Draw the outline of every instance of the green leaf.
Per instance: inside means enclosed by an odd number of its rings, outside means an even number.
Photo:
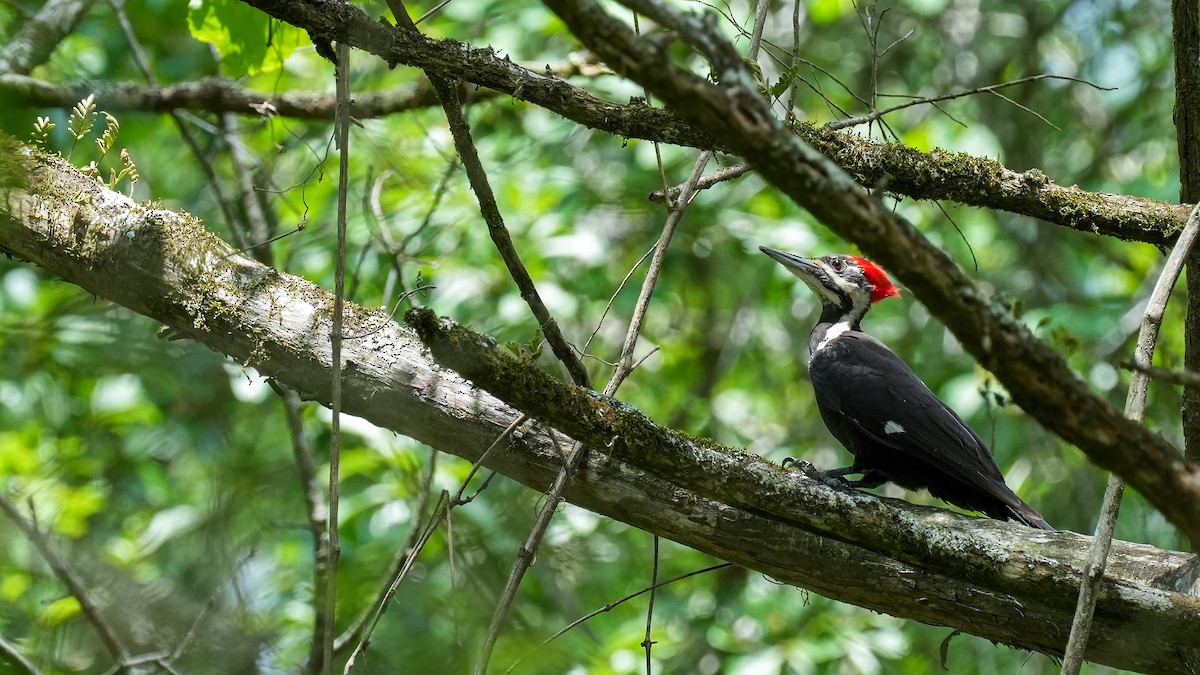
[[[48,627],[52,627],[56,626],[78,614],[81,608],[79,602],[73,596],[67,596],[54,601],[46,605],[39,618],[41,624]]]
[[[265,14],[237,0],[193,0],[189,5],[188,24],[193,37],[214,46],[222,58],[222,70],[229,76],[238,77],[276,71],[305,38],[301,31],[289,25],[273,21]]]

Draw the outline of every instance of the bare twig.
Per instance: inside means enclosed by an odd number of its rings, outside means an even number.
[[[343,675],[348,675],[354,667],[358,657],[364,653],[372,633],[384,611],[420,553],[447,514],[452,505],[447,491],[443,490],[440,495],[431,518],[424,528],[419,539],[407,556],[404,563],[376,608],[375,613],[369,624],[363,632],[360,640],[348,658],[343,671]]]
[[[1126,401],[1125,416],[1139,423],[1144,417],[1149,375],[1145,370],[1151,365],[1163,314],[1173,288],[1200,230],[1200,204],[1192,210],[1187,223],[1165,265],[1155,286],[1144,314],[1133,359],[1137,369],[1133,373]],[[1098,589],[1103,576],[1124,489],[1124,480],[1112,473],[1107,485],[1096,531],[1089,551],[1087,563],[1081,583],[1079,597],[1061,669],[1062,675],[1077,675],[1084,659]]]
[[[1122,363],[1122,367],[1132,371],[1146,373],[1151,379],[1192,388],[1200,388],[1200,372],[1185,370],[1178,370],[1152,366],[1140,366],[1131,362]]]
[[[585,356],[590,356],[587,351],[591,343],[598,333],[601,328],[617,297],[625,287],[636,271],[653,253],[655,247],[650,247],[627,272],[610,297],[594,329],[586,342],[582,350]],[[609,365],[615,368],[615,362]]]
[[[16,646],[0,636],[0,664],[5,664],[9,665],[15,669],[15,673],[22,675],[40,675],[40,672],[35,665],[23,656]]]
[[[486,173],[471,138],[469,126],[462,112],[456,87],[446,80],[429,73],[435,89],[442,101],[456,148],[460,157],[492,239],[507,267],[523,298],[529,306],[554,354],[563,363],[574,382],[581,386],[590,386],[590,379],[585,367],[563,335],[557,323],[545,305],[513,244],[498,207]]]
[[[718,183],[740,177],[751,169],[749,163],[741,162],[741,163],[720,169],[699,179],[696,184],[696,190],[702,190],[707,189]],[[648,195],[648,199],[653,202],[662,202],[665,198],[663,190],[655,190]],[[675,199],[682,190],[683,184],[669,188],[666,193],[671,199]]]
[[[641,595],[691,577],[711,572],[728,567],[732,567],[732,563],[722,563],[685,573],[643,588],[605,605],[575,620],[552,635],[541,643],[538,647],[543,647],[570,631],[596,616],[611,611],[617,607]],[[520,663],[522,659],[518,659],[507,669],[506,673],[511,673]]]
[[[997,90],[1044,79],[1052,79],[1078,82],[1102,90],[1111,90],[1079,78],[1048,74],[1041,74],[997,84],[943,95],[917,99],[863,115],[840,120],[823,125],[823,129],[833,131],[872,122],[892,112],[915,106],[928,104],[936,107],[936,103],[982,93],[993,93],[1039,117],[1049,124],[1054,125],[1037,113],[1008,98],[998,94]],[[702,190],[707,189],[718,183],[740,177],[750,170],[750,165],[744,161],[703,177],[698,184],[698,189]],[[650,201],[659,202],[664,201],[664,191],[654,190],[648,197]],[[673,198],[677,195],[682,186],[674,186],[665,193]],[[897,95],[887,94],[877,94],[881,97]]]
[[[507,441],[518,428],[529,418],[523,414],[517,417],[489,446],[474,463],[471,470],[461,483],[457,493],[452,497],[444,490],[428,522],[422,527],[413,527],[408,545],[397,555],[400,562],[387,577],[390,581],[371,607],[369,619],[364,615],[360,625],[353,628],[339,639],[338,651],[357,639],[357,644],[348,659],[343,673],[348,674],[359,656],[365,651],[371,635],[396,592],[430,537],[444,519],[449,523],[449,510],[473,501],[488,484],[490,477],[475,493],[468,497],[463,496],[472,479],[489,455]],[[433,461],[431,457],[425,485],[431,482]],[[422,497],[419,513],[423,510],[428,497]]]
[[[487,672],[491,654],[503,623],[515,598],[519,586],[539,547],[553,515],[563,501],[562,493],[575,466],[585,453],[586,447],[581,443],[575,443],[567,454],[562,467],[547,492],[545,505],[539,513],[525,541],[517,553],[513,567],[500,596],[473,671],[473,675],[483,675]],[[562,452],[556,432],[548,427],[547,433],[557,449]]]
[[[256,555],[257,551],[250,549],[237,564],[227,580],[214,592],[210,595],[209,599],[193,621],[186,634],[171,653],[163,659],[163,665],[168,668],[176,662],[188,648],[196,635],[205,618],[215,605],[220,596],[221,592],[228,584],[233,582],[247,562]]]
[[[658,582],[660,554],[660,537],[654,534],[653,539],[652,570],[651,575],[650,593],[646,611],[646,621],[644,637],[642,644],[645,654],[645,666],[647,675],[652,675],[652,647],[654,643],[652,639],[652,631],[654,607]]]
[[[800,14],[801,0],[793,0],[792,23],[793,38],[792,45],[792,59],[788,72],[792,73],[793,80],[789,85],[788,98],[785,107],[786,118],[790,119],[793,115],[794,108],[799,89],[796,85],[796,70],[800,62]]]
[[[242,220],[234,210],[230,199],[226,197],[224,187],[218,176],[214,167],[189,126],[178,111],[169,109],[168,114],[178,128],[180,136],[196,160],[200,168],[233,237],[239,248],[246,249],[252,244]],[[120,28],[126,40],[133,61],[149,85],[158,86],[158,79],[154,73],[129,20],[122,0],[109,0]]]
[[[307,435],[304,431],[300,398],[294,391],[285,388],[273,380],[268,380],[268,384],[280,398],[284,406],[295,463],[299,476],[301,491],[306,507],[306,515],[311,536],[314,559],[314,588],[321,589],[326,588],[329,569],[329,558],[328,505],[318,478],[315,457]],[[322,661],[322,637],[329,617],[322,611],[315,611],[312,640],[304,672],[314,672]]]
[[[712,156],[713,152],[705,151],[699,157],[687,182],[683,185],[675,208],[670,211],[655,249],[634,310],[630,322],[617,367],[604,391],[606,396],[613,396],[620,385],[632,370],[634,349],[666,254],[666,250],[685,209],[695,192],[695,187],[699,180],[705,166]]]
[[[553,352],[564,365],[575,383],[585,387],[590,387],[590,379],[585,367],[563,335],[557,323],[545,305],[513,244],[500,212],[486,172],[475,148],[468,123],[462,111],[456,84],[432,72],[426,72],[445,112],[456,150],[478,201],[481,213],[488,227],[489,233],[523,298],[529,306]],[[397,31],[417,32],[416,26],[409,16],[402,0],[388,0],[388,4],[397,21]]]
[[[244,144],[240,140],[242,122],[239,117],[229,113],[223,113],[218,116],[218,124],[229,151],[228,155],[234,174],[237,193],[237,201],[241,207],[239,215],[247,234],[247,238],[254,242],[250,247],[255,258],[267,265],[274,266],[273,253],[271,246],[263,246],[259,243],[273,240],[278,225],[273,211],[264,207],[263,193],[257,189],[251,168],[254,164],[254,158]]]
[[[376,608],[383,607],[392,582],[398,575],[410,553],[414,549],[424,529],[419,520],[419,515],[425,513],[433,493],[432,486],[434,473],[437,465],[438,451],[431,449],[420,484],[415,505],[412,509],[413,516],[412,524],[407,541],[397,551],[387,573],[381,577],[382,583],[374,599],[355,620],[334,642],[334,653],[340,653],[350,644],[361,640],[368,622],[375,614]]]
[[[331,328],[332,368],[331,405],[332,413],[330,455],[329,496],[329,570],[320,600],[326,614],[324,632],[322,639],[322,671],[328,675],[333,672],[333,659],[334,627],[336,615],[336,579],[340,555],[339,518],[339,488],[341,441],[341,359],[343,320],[345,297],[345,265],[349,171],[349,127],[351,123],[349,91],[349,44],[340,41],[337,45],[337,66],[336,89],[338,100],[338,114],[335,121],[335,130],[339,152],[339,173],[337,215],[337,243],[335,277],[335,298]]]
[[[1005,82],[947,94],[916,99],[867,114],[837,121],[824,125],[827,130],[838,130],[871,122],[893,112],[915,106],[935,103],[985,93],[997,94],[1000,89],[1045,79],[1061,80],[1081,83],[1102,91],[1109,91],[1113,88],[1102,87],[1086,80],[1073,77],[1044,73]],[[1043,117],[1007,97],[1001,97],[1046,121]],[[879,94],[879,96],[895,97],[897,95]]]
[[[77,600],[84,615],[99,636],[100,640],[116,663],[114,667],[119,670],[125,670],[126,649],[121,645],[115,631],[101,615],[98,606],[84,583],[58,554],[54,550],[45,534],[40,531],[32,520],[25,517],[5,494],[0,493],[0,507],[35,547],[57,577],[66,587],[71,596]]]

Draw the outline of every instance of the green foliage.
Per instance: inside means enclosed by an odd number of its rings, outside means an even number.
[[[35,145],[45,149],[47,145],[49,134],[56,126],[48,117],[38,117],[36,121],[31,139]]]
[[[98,115],[95,104],[95,96],[90,94],[75,105],[71,112],[68,125],[68,129],[73,138],[72,144],[67,154],[68,159],[72,155],[77,142],[86,137],[91,132]]]
[[[32,502],[39,524],[90,585],[104,591],[138,652],[174,647],[210,602],[180,672],[294,671],[306,656],[313,626],[312,547],[286,419],[263,377],[186,340],[159,340],[158,326],[20,262],[0,257],[0,490],[24,507]],[[869,112],[863,101],[877,79],[881,108],[906,96],[947,93],[1054,69],[1122,88],[1104,93],[1074,83],[1044,82],[1005,91],[1008,97],[1054,121],[1061,133],[996,96],[972,97],[888,115],[888,131],[914,147],[973,151],[1085,188],[1174,200],[1177,192],[1165,3],[1105,3],[1055,8],[1001,2],[985,11],[957,0],[896,3],[882,20],[880,48],[917,29],[882,59],[877,73],[853,2],[820,0],[802,6],[801,65],[790,61],[790,19],[769,22],[761,82],[778,99],[797,81],[797,117],[818,122]],[[648,356],[620,393],[658,422],[780,459],[791,454],[829,468],[848,459],[817,418],[805,372],[807,334],[817,309],[810,293],[756,251],[760,243],[812,254],[851,249],[752,174],[701,193],[676,233],[635,359]],[[467,104],[468,119],[516,246],[566,336],[591,356],[584,361],[600,383],[612,372],[642,273],[617,290],[660,233],[664,210],[644,197],[664,182],[651,144],[590,131],[525,102],[479,95]],[[349,298],[367,305],[392,307],[408,296],[489,334],[552,372],[561,372],[493,248],[436,106],[361,121],[351,134]],[[1076,371],[1115,403],[1124,398],[1133,311],[1161,260],[1160,252],[990,211],[901,199],[895,206],[990,291],[1009,297],[1022,321],[1066,350]],[[940,673],[940,647],[951,631],[875,614],[777,584],[744,570],[727,569],[664,587],[655,598],[653,672]],[[268,218],[275,266],[332,289],[335,195],[327,121],[244,115],[233,129],[212,125],[212,113],[195,109],[206,156],[189,155],[172,121],[159,114],[122,113],[120,162],[116,120],[109,115],[96,145],[111,185],[145,176],[155,200],[203,218],[209,228],[233,241],[231,225],[198,162],[206,161],[231,196],[238,181],[227,148],[243,148]],[[650,583],[650,536],[571,506],[557,515],[492,660],[496,673],[521,658],[517,672],[643,673],[646,598],[622,604],[542,647],[542,641],[575,619]],[[367,663],[376,672],[464,672],[469,668],[513,559],[541,502],[538,493],[500,477],[431,538],[374,636]],[[1013,488],[1061,528],[1090,532],[1106,476],[1026,417],[909,294],[875,309],[866,328],[890,344],[989,441]],[[332,91],[331,69],[299,35],[240,2],[129,1],[129,16],[160,77],[174,85],[226,73],[267,99],[279,93]],[[389,564],[430,514],[417,503],[433,453],[410,439],[345,420],[338,630],[368,607]],[[105,672],[112,664],[58,581],[11,523],[0,520],[0,633],[37,658],[43,672]],[[420,26],[425,33],[491,46],[520,64],[562,64],[579,46],[540,4],[485,1],[451,3]],[[59,81],[142,81],[108,15],[89,16],[38,75]],[[956,673],[1057,673],[1053,662],[960,634],[949,644],[947,668]],[[24,110],[7,128],[48,148],[65,127],[72,149],[91,134],[101,113],[90,96],[72,110]],[[1118,536],[1177,548],[1177,535],[1134,493],[1122,509]],[[351,86],[356,94],[420,84],[424,75],[355,54]],[[1178,442],[1178,393],[1155,384],[1147,419]],[[329,411],[309,405],[301,421],[324,481]],[[1183,311],[1170,306],[1156,365],[1181,366]],[[706,566],[712,558],[664,541],[660,579]],[[615,102],[644,94],[617,77],[579,75],[571,81]],[[438,454],[431,489],[457,489],[470,465]],[[671,184],[685,179],[696,152],[664,146],[663,170]],[[930,497],[885,487],[880,493],[932,504]],[[729,10],[746,26],[748,2]]]
[[[306,44],[303,32],[289,25],[276,22],[252,7],[237,0],[201,0],[189,4],[188,25],[193,38],[212,45],[222,56],[222,71],[233,78],[269,73],[278,70],[295,49]]]

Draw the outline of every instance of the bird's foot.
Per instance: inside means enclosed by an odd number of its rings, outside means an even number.
[[[782,461],[781,466],[786,469],[794,469],[809,478],[820,482],[835,489],[844,489],[848,487],[848,481],[844,478],[844,474],[840,473],[836,470],[832,471],[823,471],[818,469],[810,462],[792,457],[787,457]]]

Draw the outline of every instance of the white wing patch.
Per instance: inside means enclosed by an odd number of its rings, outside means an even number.
[[[884,426],[883,431],[884,429],[885,434],[895,434],[904,433],[905,429],[898,423],[890,419]]]

